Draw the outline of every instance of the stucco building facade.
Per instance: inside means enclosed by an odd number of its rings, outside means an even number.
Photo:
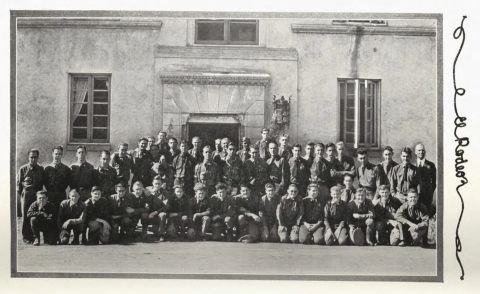
[[[330,19],[256,19],[252,25],[253,44],[210,44],[201,42],[203,29],[197,19],[175,18],[92,18],[86,19],[64,18],[17,18],[17,165],[25,164],[27,149],[34,148],[41,150],[40,163],[51,162],[50,148],[57,145],[67,146],[65,162],[74,162],[74,148],[80,143],[89,146],[89,161],[97,165],[97,152],[104,149],[115,150],[118,142],[127,141],[133,149],[141,136],[156,135],[161,129],[180,139],[189,139],[194,135],[204,136],[205,141],[211,142],[212,136],[229,135],[236,143],[243,135],[258,141],[262,127],[269,127],[275,111],[272,97],[290,97],[288,124],[282,125],[279,132],[289,134],[291,143],[346,141],[351,149],[364,145],[370,148],[373,162],[380,162],[382,149],[388,145],[394,148],[397,162],[400,148],[423,141],[430,159],[437,162],[437,20],[393,19],[376,23],[336,22]],[[234,22],[224,25],[234,33]]]

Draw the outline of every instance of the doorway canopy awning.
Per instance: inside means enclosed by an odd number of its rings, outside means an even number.
[[[225,124],[239,124],[240,122],[236,117],[228,115],[192,115],[192,116],[188,118],[187,123],[203,123],[208,124],[206,123]]]

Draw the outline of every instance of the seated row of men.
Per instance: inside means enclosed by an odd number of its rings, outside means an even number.
[[[289,186],[286,195],[280,197],[271,183],[265,185],[266,194],[260,198],[253,196],[249,184],[240,184],[240,195],[230,196],[226,185],[222,183],[216,185],[216,194],[207,197],[207,187],[201,183],[195,184],[195,196],[191,198],[185,194],[184,186],[178,184],[174,188],[174,196],[169,197],[162,184],[161,177],[157,175],[153,181],[153,185],[144,189],[142,183],[136,182],[133,186],[133,193],[128,193],[124,183],[116,184],[116,194],[103,198],[99,187],[92,187],[91,198],[84,202],[79,201],[80,195],[75,189],[70,191],[68,200],[62,201],[57,214],[53,203],[48,202],[45,191],[36,192],[37,199],[29,208],[25,219],[33,233],[34,245],[40,245],[40,231],[43,231],[45,243],[53,244],[69,244],[71,230],[74,234],[72,244],[79,244],[79,236],[82,235],[82,244],[94,244],[114,242],[128,243],[133,241],[134,232],[140,220],[142,227],[141,239],[146,240],[148,227],[152,225],[153,235],[162,243],[165,239],[214,240],[254,242],[255,241],[328,245],[388,245],[426,245],[426,236],[429,218],[427,208],[418,202],[418,193],[416,189],[409,189],[407,201],[403,204],[398,199],[391,197],[388,186],[382,184],[379,189],[380,199],[376,204],[366,197],[366,189],[358,188],[350,201],[341,186],[331,187],[331,197],[321,199],[319,185],[315,183],[309,184],[306,197],[302,198],[295,183]],[[88,228],[88,242],[85,234]]]
[[[295,184],[301,197],[307,197],[307,186],[313,183],[318,185],[320,197],[324,200],[330,196],[330,188],[358,178],[359,187],[365,189],[368,198],[375,203],[380,199],[378,188],[382,185],[390,185],[390,194],[404,202],[410,188],[416,188],[420,202],[430,209],[436,185],[436,169],[433,163],[425,159],[426,150],[422,144],[416,145],[417,165],[410,163],[412,150],[406,147],[401,150],[402,163],[398,164],[392,160],[394,151],[388,145],[383,152],[384,162],[376,165],[369,162],[366,149],[361,148],[356,151],[360,166],[356,169],[354,159],[345,154],[345,146],[342,142],[326,144],[309,142],[305,146],[306,155],[301,158],[302,146],[298,143],[291,147],[286,144],[289,136],[285,135],[280,136],[280,147],[275,140],[267,139],[268,129],[263,129],[262,139],[251,148],[249,138],[243,137],[242,142],[243,149],[237,152],[235,145],[226,138],[216,141],[214,150],[209,146],[201,147],[201,140],[195,136],[192,141],[193,148],[189,150],[188,142],[182,141],[178,150],[176,138],[170,138],[167,144],[165,132],[160,132],[156,143],[153,137],[141,138],[136,149],[128,152],[128,143],[119,143],[117,151],[111,156],[108,150],[101,151],[99,158],[100,164],[97,169],[86,161],[87,151],[85,146],[78,146],[76,150],[77,161],[69,167],[62,163],[63,149],[60,145],[52,149],[53,162],[44,168],[38,164],[39,153],[36,149],[28,151],[29,163],[20,168],[17,179],[17,189],[22,201],[22,214],[25,216],[29,207],[36,199],[35,192],[46,190],[48,200],[58,209],[61,202],[67,198],[66,191],[74,189],[79,193],[81,201],[86,201],[91,195],[92,187],[99,186],[102,195],[111,195],[116,193],[115,185],[122,183],[129,191],[129,183],[141,182],[144,187],[151,185],[153,177],[159,176],[164,184],[166,193],[171,197],[174,193],[174,186],[182,185],[186,195],[194,195],[194,184],[201,183],[206,186],[208,197],[216,193],[216,184],[225,183],[229,195],[237,195],[241,185],[250,185],[252,195],[257,198],[265,194],[265,184],[272,183],[276,195],[284,195],[290,184]],[[24,243],[33,243],[33,237],[28,232],[28,222],[24,222],[22,230]],[[26,177],[31,177],[33,186],[25,190],[24,182]],[[355,193],[355,188],[351,185],[345,185],[345,193]]]

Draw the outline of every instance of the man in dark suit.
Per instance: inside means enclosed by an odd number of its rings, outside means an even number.
[[[420,176],[421,186],[419,201],[422,204],[426,206],[430,213],[432,213],[432,209],[431,207],[433,199],[434,192],[436,188],[436,167],[434,163],[426,159],[426,152],[425,148],[423,144],[420,143],[415,146],[415,153],[417,157],[416,165]]]

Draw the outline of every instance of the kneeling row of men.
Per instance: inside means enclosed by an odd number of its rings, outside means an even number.
[[[39,232],[43,231],[45,244],[68,244],[73,229],[73,240],[70,244],[80,244],[79,238],[82,234],[82,244],[102,244],[116,242],[125,243],[132,242],[137,223],[141,220],[142,228],[141,238],[146,241],[148,226],[152,225],[153,234],[159,241],[184,239],[197,240],[234,241],[255,242],[261,240],[265,242],[288,242],[308,244],[345,245],[417,245],[426,246],[426,235],[428,228],[428,209],[418,201],[418,193],[416,189],[409,190],[406,202],[402,204],[397,198],[391,196],[387,185],[382,185],[379,190],[381,199],[374,204],[371,200],[366,198],[366,191],[362,188],[357,189],[353,199],[347,203],[341,199],[342,187],[338,186],[332,187],[330,199],[321,199],[318,184],[313,183],[308,186],[308,197],[302,198],[298,193],[298,188],[293,184],[288,187],[287,194],[281,197],[274,193],[274,186],[270,183],[265,186],[266,194],[260,198],[252,196],[249,185],[241,185],[239,195],[233,196],[229,195],[227,186],[221,183],[216,186],[216,194],[208,198],[206,185],[199,183],[195,186],[195,196],[191,198],[185,195],[183,185],[175,185],[173,197],[168,197],[163,188],[161,179],[158,175],[153,181],[152,186],[145,189],[139,181],[133,184],[133,193],[128,193],[124,183],[116,184],[116,194],[103,198],[99,187],[92,187],[91,197],[83,203],[78,192],[74,189],[70,191],[69,198],[61,203],[57,214],[54,204],[48,202],[45,191],[37,191],[37,200],[29,207],[25,221],[29,221],[34,238],[33,245],[40,245]],[[86,237],[88,227],[88,242]]]

